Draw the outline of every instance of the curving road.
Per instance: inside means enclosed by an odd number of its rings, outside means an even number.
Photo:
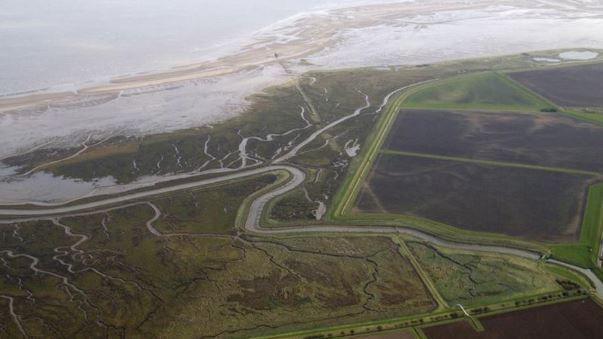
[[[0,216],[11,216],[16,218],[0,220],[0,224],[5,223],[11,223],[38,218],[47,218],[58,215],[78,213],[94,210],[88,213],[96,213],[95,209],[117,204],[126,203],[172,192],[205,186],[276,171],[288,171],[292,177],[289,181],[275,189],[260,196],[252,201],[244,225],[245,231],[259,235],[275,235],[313,233],[400,234],[408,235],[432,244],[453,249],[510,255],[532,260],[540,260],[542,256],[537,252],[501,246],[484,245],[456,242],[442,239],[430,234],[414,229],[406,227],[384,226],[297,226],[282,228],[261,228],[261,217],[267,203],[277,197],[292,191],[303,183],[306,177],[304,172],[297,168],[285,165],[274,165],[265,167],[253,169],[213,178],[135,193],[127,194],[120,196],[86,203],[40,209],[0,209]],[[597,296],[603,300],[603,284],[592,271],[548,258],[548,263],[565,267],[580,273],[587,277],[594,285]],[[157,232],[151,232],[155,235],[161,235]]]
[[[323,233],[390,234],[404,234],[438,246],[467,251],[492,253],[515,256],[537,261],[542,259],[542,253],[522,249],[500,246],[465,243],[446,240],[419,230],[407,227],[387,226],[332,226],[328,225],[320,226],[296,226],[277,228],[262,228],[261,223],[261,217],[263,209],[268,202],[276,197],[294,189],[303,182],[304,178],[292,171],[293,178],[285,185],[274,191],[269,192],[255,199],[252,203],[245,222],[244,227],[247,232],[262,235],[277,235],[311,233]],[[599,299],[603,300],[603,283],[590,269],[586,269],[553,259],[547,259],[545,262],[574,270],[589,279],[595,288],[595,292]],[[294,169],[302,173],[299,169]]]
[[[290,166],[280,165],[275,165],[237,172],[213,178],[203,179],[196,181],[160,188],[152,189],[140,192],[126,194],[115,197],[103,199],[91,202],[67,206],[61,205],[36,209],[19,209],[15,208],[7,209],[0,209],[0,216],[48,216],[73,213],[77,213],[85,211],[122,203],[126,203],[167,193],[184,190],[202,187],[252,176],[282,170],[288,171],[294,175],[301,176],[305,181],[305,174],[298,169]],[[4,222],[0,219],[0,223]]]
[[[77,204],[77,200],[71,205],[48,205],[38,209],[0,208],[0,216],[9,217],[1,220],[0,224],[14,223],[28,220],[51,219],[55,216],[98,213],[98,208],[120,209],[140,203],[147,203],[144,199],[168,193],[207,186],[276,171],[287,171],[291,176],[289,181],[253,200],[243,225],[245,231],[260,235],[275,235],[307,233],[357,233],[402,234],[411,236],[432,244],[454,249],[510,255],[532,260],[541,260],[541,254],[531,251],[501,246],[483,245],[449,241],[418,230],[406,227],[382,226],[297,226],[282,228],[261,228],[262,213],[267,203],[277,197],[287,193],[300,186],[305,181],[306,175],[302,170],[292,166],[278,164],[295,156],[299,150],[310,143],[319,135],[325,131],[347,120],[359,115],[371,105],[368,96],[360,92],[365,98],[365,104],[357,109],[352,113],[337,120],[316,131],[290,151],[274,161],[272,165],[250,169],[217,169],[216,172],[224,173],[233,172],[218,177],[199,180],[167,187],[157,188],[135,193],[125,193],[119,196],[106,198],[95,201]],[[580,273],[589,279],[595,288],[596,295],[603,301],[603,284],[591,270],[580,268],[564,262],[548,259],[548,263],[565,267]],[[149,204],[155,211],[155,217],[146,224],[151,233],[157,236],[164,236],[151,225],[158,218],[159,212],[154,205]],[[406,88],[418,85],[412,84],[393,91],[385,97],[382,104],[375,113],[379,112],[385,107],[392,96]],[[245,157],[245,140],[240,147],[241,157]],[[302,109],[301,115],[304,120]]]

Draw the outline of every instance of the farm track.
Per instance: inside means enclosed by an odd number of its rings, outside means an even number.
[[[256,235],[270,236],[323,233],[404,235],[413,237],[434,245],[465,251],[491,253],[514,256],[536,261],[543,260],[540,253],[523,249],[500,246],[458,242],[445,240],[436,236],[413,228],[398,226],[350,226],[332,225],[310,226],[296,226],[276,228],[263,228],[261,224],[262,214],[268,202],[297,188],[305,182],[306,174],[301,170],[293,166],[278,164],[289,159],[323,132],[347,120],[359,115],[370,106],[369,97],[363,94],[365,98],[365,105],[357,109],[351,114],[343,117],[318,130],[299,144],[288,153],[277,159],[270,166],[248,169],[242,168],[226,175],[135,193],[126,193],[116,197],[105,198],[100,200],[67,206],[61,205],[39,209],[18,209],[14,208],[0,209],[0,213],[5,219],[0,220],[0,224],[10,224],[27,221],[49,219],[59,216],[97,214],[99,208],[107,208],[116,209],[128,207],[136,203],[151,203],[145,200],[156,196],[183,190],[200,188],[207,186],[262,174],[284,171],[290,173],[290,180],[276,188],[253,199],[250,204],[242,223],[243,230]],[[595,288],[596,295],[603,300],[603,284],[591,270],[585,269],[560,261],[549,259],[545,262],[574,270],[582,274],[590,280]],[[164,236],[151,225],[158,217],[158,211],[154,208],[156,213],[152,220],[147,222],[147,226],[150,232],[157,236]],[[389,94],[379,108],[377,112],[387,105],[390,97],[405,88],[401,88]],[[12,256],[19,256],[11,251],[3,251]],[[246,154],[244,147],[240,155],[244,158]],[[36,261],[31,257],[34,263],[30,266],[35,269]]]
[[[410,157],[430,159],[443,160],[482,165],[515,168],[527,169],[578,175],[593,176],[597,177],[603,175],[598,172],[580,170],[576,169],[545,166],[529,164],[492,160],[478,159],[463,157],[445,156],[433,154],[410,152],[385,149],[380,151],[381,154],[392,155],[396,155]]]

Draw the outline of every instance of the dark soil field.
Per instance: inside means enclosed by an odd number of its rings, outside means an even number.
[[[386,154],[382,154],[378,160],[369,180],[359,198],[358,206],[361,210],[369,212],[385,212],[417,216],[469,230],[494,232],[540,240],[576,240],[579,229],[581,204],[589,177],[564,173],[530,169],[494,166],[453,161]]]
[[[559,105],[573,107],[603,107],[603,64],[592,64],[579,66],[550,69],[511,73],[510,77]]]
[[[479,319],[486,330],[477,333],[466,320],[443,325],[424,328],[423,331],[429,339],[450,338],[476,339],[481,338],[507,338],[538,339],[542,338],[553,339],[586,339],[603,337],[603,309],[591,300],[581,300],[557,304],[483,318]]]
[[[575,169],[597,172],[603,172],[603,154],[601,150],[603,143],[603,128],[597,125],[581,122],[562,116],[544,113],[536,115],[505,113],[477,113],[423,110],[409,110],[400,113],[390,135],[385,147],[392,150],[448,156],[481,159]]]

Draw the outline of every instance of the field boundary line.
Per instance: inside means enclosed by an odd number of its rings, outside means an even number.
[[[378,226],[401,227],[414,229],[441,239],[456,242],[473,244],[478,243],[486,245],[494,245],[518,249],[523,249],[535,252],[543,253],[548,250],[548,243],[524,240],[506,235],[493,233],[464,230],[432,220],[405,214],[385,213],[387,214],[361,212],[338,219],[337,224],[353,225],[355,227]]]
[[[409,260],[420,278],[423,282],[425,286],[432,296],[438,305],[436,310],[443,310],[451,308],[436,288],[435,284],[424,270],[404,241],[398,237],[392,237],[392,241],[398,245],[400,254],[409,259]]]
[[[543,96],[536,92],[519,82],[510,77],[507,73],[499,71],[494,71],[498,76],[509,85],[521,91],[523,91],[527,94],[543,102],[544,103],[548,104],[553,108],[560,109],[564,108],[556,104],[549,99]]]
[[[380,153],[388,155],[394,155],[411,157],[432,159],[470,163],[502,167],[520,168],[527,169],[563,173],[576,175],[599,176],[603,175],[602,173],[582,170],[574,169],[551,167],[518,163],[498,161],[494,160],[474,159],[470,158],[447,156],[423,153],[400,151],[385,149],[380,151]]]
[[[376,133],[373,139],[369,140],[370,145],[367,151],[363,156],[359,165],[342,185],[339,193],[341,197],[335,200],[335,207],[332,214],[335,218],[343,216],[357,196],[359,191],[360,184],[364,181],[374,162],[397,116],[403,101],[411,94],[420,89],[425,85],[438,80],[439,79],[430,79],[428,80],[408,85],[395,100],[393,100],[376,126]]]
[[[603,115],[599,113],[591,112],[580,112],[574,109],[563,110],[558,112],[557,113],[573,119],[580,120],[578,121],[594,124],[599,126],[603,126]]]
[[[600,114],[595,112],[580,112],[579,110],[584,108],[578,107],[567,107],[557,104],[518,81],[512,78],[511,74],[518,72],[525,72],[531,70],[520,70],[518,71],[515,70],[511,71],[497,72],[500,76],[505,78],[506,80],[515,84],[515,86],[519,87],[535,96],[536,96],[543,100],[558,111],[549,113],[560,115],[581,121],[598,125],[603,125],[603,121]],[[585,107],[584,109],[595,110],[600,109],[600,107]],[[593,63],[600,63],[600,59],[599,61]],[[565,65],[564,67],[573,67]]]
[[[428,339],[428,338],[425,334],[420,328],[416,327],[412,327],[410,332],[414,335],[416,339]]]
[[[555,108],[563,111],[564,107],[553,102],[548,98],[539,93],[511,77],[510,74],[515,73],[525,72],[526,71],[510,72],[499,71],[498,73],[503,79],[507,80],[510,84],[514,84],[518,88],[519,88],[540,99]],[[534,68],[530,71],[536,71]]]
[[[466,104],[449,102],[439,103],[405,103],[400,107],[405,109],[440,110],[477,111],[481,111],[493,113],[499,113],[503,112],[514,113],[524,113],[533,114],[540,113],[544,106],[549,105],[556,108],[559,106],[553,104],[548,100],[530,90],[520,86],[499,71],[493,70],[486,70],[454,75],[441,79],[441,83],[445,83],[448,81],[461,80],[475,76],[492,74],[495,77],[501,80],[504,84],[526,96],[526,99],[530,99],[534,102],[530,105],[512,104],[487,104],[483,103],[474,104],[470,103]],[[433,86],[439,86],[436,82]]]
[[[411,331],[415,328],[422,331],[423,328],[466,320],[466,318],[460,317],[450,317],[451,314],[458,314],[457,310],[450,309],[441,311],[433,311],[419,314],[369,321],[360,321],[347,324],[330,326],[328,325],[321,327],[312,329],[291,331],[273,334],[256,336],[255,338],[270,339],[298,338],[315,336],[317,337],[324,336],[328,333],[340,332],[332,337],[341,337],[341,332],[345,332],[342,336],[360,335],[384,333],[405,329]],[[514,298],[495,303],[477,304],[469,307],[469,312],[485,306],[494,308],[482,314],[472,315],[477,318],[480,318],[540,307],[554,304],[568,302],[585,299],[589,297],[587,294],[577,294],[546,301],[539,299],[540,296],[551,295],[551,293],[538,294],[527,297]],[[537,301],[533,303],[519,306],[503,306],[518,300],[528,300],[528,298],[536,299]],[[368,327],[372,327],[372,331],[364,331]],[[379,325],[386,328],[384,331],[379,329]],[[354,334],[350,333],[350,330],[359,331]]]
[[[528,115],[536,116],[544,114],[545,113],[540,111],[518,110],[501,109],[477,108],[468,108],[446,107],[418,107],[406,106],[402,105],[400,109],[403,111],[435,111],[445,113],[466,113],[489,114],[493,115],[498,114]],[[561,112],[545,112],[551,114],[559,113]]]
[[[471,326],[473,327],[476,332],[481,332],[485,331],[485,329],[483,325],[479,320],[478,318],[471,316],[467,317],[469,318],[468,321],[469,321]]]

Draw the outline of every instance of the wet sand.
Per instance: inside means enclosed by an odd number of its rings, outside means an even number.
[[[341,67],[378,66],[419,64],[471,57],[511,54],[532,50],[574,47],[603,48],[603,7],[595,4],[576,4],[565,0],[541,1],[446,0],[442,1],[421,1],[331,9],[296,16],[256,32],[250,41],[238,51],[214,60],[170,68],[160,72],[121,76],[104,83],[90,83],[80,88],[75,87],[55,92],[23,92],[20,96],[0,96],[0,158],[21,152],[36,145],[51,141],[67,146],[75,146],[83,136],[93,132],[111,133],[119,130],[129,136],[167,132],[199,126],[223,120],[244,112],[247,106],[246,97],[269,86],[280,84],[308,70],[324,70]],[[564,31],[576,30],[565,34],[549,33],[549,28]],[[543,34],[552,35],[554,39],[540,39]],[[517,29],[526,33],[509,31],[517,23]]]
[[[404,20],[454,11],[466,11],[487,9],[493,5],[493,1],[472,1],[468,2],[452,1],[425,1],[417,2],[373,5],[336,9],[291,19],[275,26],[268,30],[259,32],[255,35],[254,40],[246,45],[238,52],[212,61],[180,66],[154,73],[117,77],[106,83],[83,87],[73,92],[66,91],[53,93],[35,93],[18,96],[0,98],[0,113],[34,107],[39,108],[57,102],[62,103],[82,100],[83,97],[111,94],[118,95],[122,91],[176,83],[190,80],[219,77],[235,73],[252,68],[263,67],[280,62],[286,62],[307,57],[330,50],[342,41],[341,32],[379,26],[400,26],[410,23]],[[495,3],[496,7],[507,5],[525,5],[525,1],[500,1]],[[528,2],[533,7],[535,2]],[[433,21],[424,24],[438,23]],[[411,22],[418,25],[422,22]]]

